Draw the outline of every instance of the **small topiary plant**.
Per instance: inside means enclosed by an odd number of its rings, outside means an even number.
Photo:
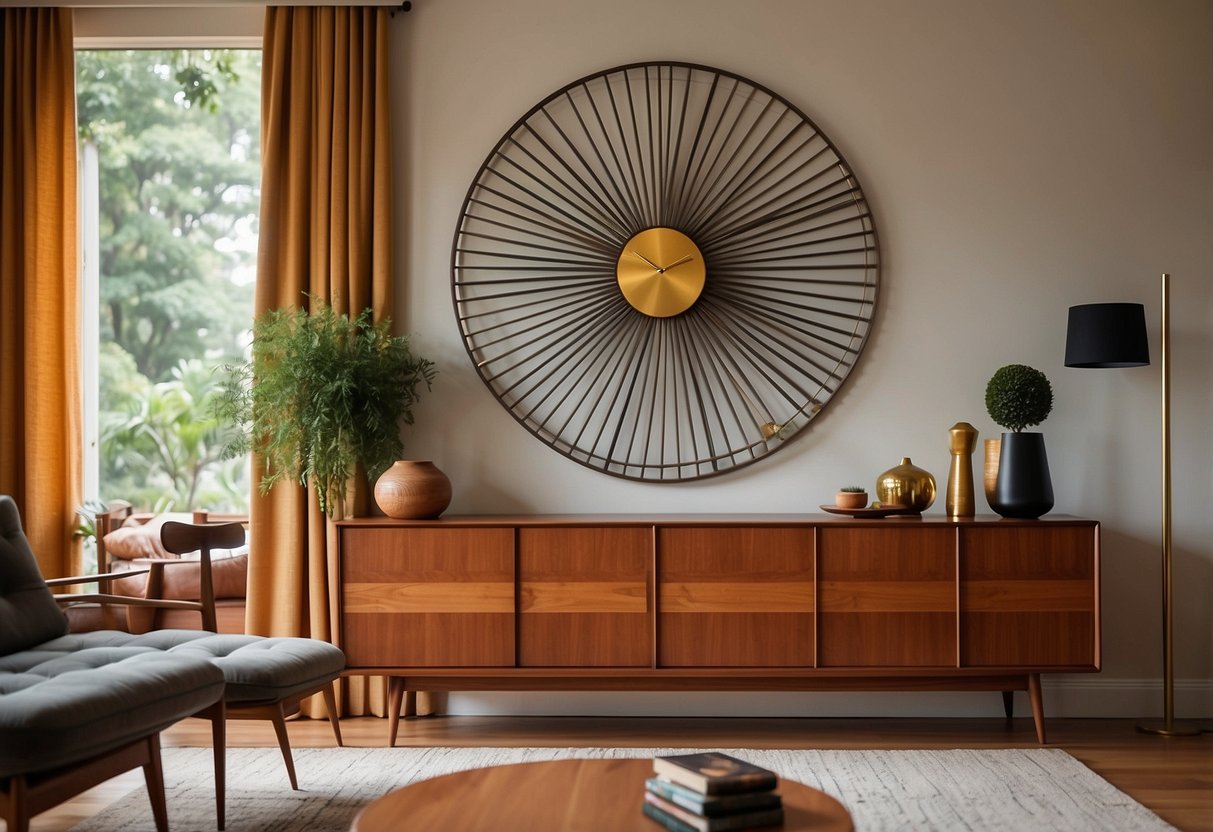
[[[1010,364],[998,369],[987,384],[985,399],[987,410],[994,422],[1009,431],[1020,432],[1025,428],[1037,425],[1044,421],[1052,410],[1053,398],[1051,384],[1043,372],[1022,364]]]

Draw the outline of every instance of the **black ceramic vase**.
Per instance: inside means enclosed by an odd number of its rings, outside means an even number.
[[[1002,435],[997,477],[991,508],[1002,517],[1025,519],[1035,519],[1049,512],[1055,504],[1043,435],[1035,432],[1007,432]]]

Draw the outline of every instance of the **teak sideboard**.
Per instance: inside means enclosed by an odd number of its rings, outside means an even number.
[[[394,744],[403,693],[411,690],[1001,690],[1009,716],[1012,691],[1028,690],[1038,739],[1045,742],[1039,675],[1044,672],[1095,672],[1101,667],[1099,523],[1064,515],[1029,521],[982,517],[953,521],[939,516],[853,520],[832,515],[625,515],[467,516],[417,522],[367,517],[338,523],[337,641],[347,654],[348,672],[390,677],[389,740]]]

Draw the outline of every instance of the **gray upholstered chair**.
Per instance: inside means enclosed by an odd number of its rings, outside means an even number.
[[[222,700],[225,683],[220,667],[203,656],[166,652],[153,646],[131,643],[129,634],[99,633],[87,637],[66,635],[69,625],[42,577],[22,528],[18,509],[11,498],[0,494],[0,810],[10,832],[27,832],[32,816],[123,771],[143,767],[157,831],[168,830],[159,745],[159,731]]]
[[[218,826],[223,830],[225,823],[225,719],[268,719],[273,723],[292,789],[299,789],[285,721],[304,698],[321,693],[338,746],[343,745],[333,685],[346,665],[343,651],[328,642],[303,638],[272,638],[242,635],[217,635],[207,632],[174,630],[161,633],[176,634],[171,652],[208,658],[223,671],[227,682],[222,708],[212,708],[202,715],[212,720]],[[201,600],[195,605],[207,630],[215,626],[215,603],[210,567],[212,549],[231,549],[244,541],[244,527],[238,523],[208,525],[166,522],[161,529],[161,540],[166,551],[179,555],[198,553]],[[167,570],[191,561],[166,561]]]

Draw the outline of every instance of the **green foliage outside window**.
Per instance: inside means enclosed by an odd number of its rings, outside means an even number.
[[[99,200],[101,500],[123,498],[145,508],[167,505],[237,511],[247,509],[248,464],[218,458],[223,442],[213,415],[214,367],[242,359],[251,323],[259,186],[260,52],[227,50],[114,51],[77,51],[77,110],[81,141],[97,147]]]

